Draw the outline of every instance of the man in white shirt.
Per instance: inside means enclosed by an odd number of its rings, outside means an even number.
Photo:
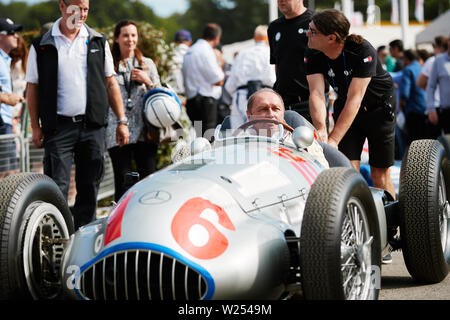
[[[127,144],[129,136],[128,121],[125,115],[120,89],[114,77],[114,68],[111,53],[105,37],[84,24],[87,18],[89,9],[89,0],[59,0],[59,6],[62,17],[56,21],[50,31],[34,40],[29,55],[26,76],[28,85],[27,100],[32,129],[33,143],[38,148],[45,147],[44,166],[44,173],[52,178],[58,185],[67,199],[72,164],[75,160],[77,197],[72,211],[76,229],[92,221],[95,217],[98,189],[103,176],[104,136],[107,108],[111,106],[118,119],[117,130],[117,140],[120,145]]]
[[[236,128],[247,121],[247,117],[246,113],[247,107],[247,101],[250,96],[259,89],[264,87],[268,87],[272,88],[276,79],[275,66],[270,64],[270,48],[268,44],[267,26],[261,25],[255,28],[254,37],[255,45],[240,52],[233,63],[230,75],[225,84],[225,88],[232,97],[231,122],[231,127]],[[251,83],[255,83],[253,90],[248,86],[252,87]]]
[[[213,48],[219,45],[222,31],[219,25],[212,23],[208,23],[204,29],[203,34],[201,39],[197,40],[185,55],[182,69],[183,73],[185,89],[185,93],[187,100],[186,107],[188,116],[194,124],[197,136],[203,136],[208,129],[214,129],[217,124],[217,101],[220,97],[220,93],[214,89],[214,86],[223,86],[224,74],[217,61]],[[197,121],[201,121],[200,125]]]
[[[433,45],[434,51],[434,56],[427,59],[425,63],[417,80],[417,86],[426,91],[428,82],[431,72],[433,64],[437,55],[444,53],[448,50],[447,41],[447,37],[443,36],[435,37]],[[439,108],[440,104],[439,88],[438,86],[435,95],[434,104],[434,108],[427,108],[427,113],[434,111],[431,109]]]

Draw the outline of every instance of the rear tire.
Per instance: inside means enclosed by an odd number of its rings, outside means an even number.
[[[321,173],[311,189],[305,207],[300,236],[300,271],[302,279],[303,292],[306,299],[337,299],[341,300],[352,299],[374,300],[378,298],[381,279],[381,257],[379,224],[372,195],[363,177],[353,169],[345,168],[332,168]]]
[[[49,299],[58,297],[62,288],[59,281],[59,269],[65,242],[60,239],[67,239],[74,232],[74,228],[72,216],[64,197],[58,187],[50,178],[40,174],[21,173],[3,179],[0,185],[0,299]]]
[[[443,147],[435,140],[419,140],[413,141],[403,160],[400,177],[399,205],[400,209],[400,230],[404,260],[407,268],[412,277],[419,281],[426,283],[437,283],[442,281],[447,275],[449,271],[450,255],[450,210],[448,201],[450,194],[450,165]]]

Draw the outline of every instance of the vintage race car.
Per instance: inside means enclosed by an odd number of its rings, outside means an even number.
[[[37,174],[20,174],[3,179],[0,189],[0,298],[29,297],[36,299],[64,298],[105,300],[285,299],[295,294],[308,299],[377,299],[381,284],[381,256],[393,250],[402,249],[408,271],[418,281],[433,283],[442,281],[449,272],[450,254],[449,219],[450,165],[443,147],[438,141],[424,140],[413,142],[402,164],[398,202],[382,189],[369,188],[362,176],[348,165],[337,150],[321,145],[331,168],[324,167],[308,150],[315,142],[314,131],[307,123],[298,127],[286,118],[289,125],[273,122],[279,133],[269,136],[254,135],[248,126],[230,134],[220,126],[216,129],[214,145],[201,138],[179,148],[177,162],[133,185],[122,198],[109,215],[75,231],[68,206],[55,183],[47,177]]]

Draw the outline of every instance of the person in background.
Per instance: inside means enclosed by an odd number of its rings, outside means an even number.
[[[400,103],[399,107],[404,112],[406,119],[406,126],[408,138],[406,145],[408,145],[415,140],[428,138],[430,133],[431,128],[428,125],[428,121],[426,113],[425,92],[417,86],[416,82],[422,68],[419,63],[417,53],[411,50],[405,50],[403,59],[404,65],[399,89]]]
[[[404,66],[403,63],[403,56],[404,48],[403,41],[398,39],[394,40],[389,43],[389,51],[391,56],[396,59],[395,68],[391,71],[393,72],[397,72],[402,70]]]
[[[447,51],[436,56],[429,78],[426,93],[426,99],[429,121],[434,125],[438,125],[446,135],[450,133],[450,34],[447,40]],[[439,89],[440,101],[440,108],[436,108],[435,94]]]
[[[444,53],[448,50],[447,37],[443,36],[435,37],[433,45],[434,51],[434,55],[427,59],[417,80],[417,86],[426,91],[429,77],[430,76],[432,67],[434,62],[437,55]],[[434,105],[435,108],[439,108],[440,105],[439,86],[438,86],[435,92]],[[427,109],[427,113],[431,111],[428,107]]]
[[[226,61],[224,56],[223,47],[220,43],[214,49],[214,53],[216,54],[216,58],[219,65],[222,69],[224,73],[224,78],[222,86],[215,86],[215,90],[220,97],[217,101],[217,124],[222,123],[225,118],[231,114],[231,108],[232,98],[228,91],[224,89],[224,85],[229,77],[231,72],[232,64]]]
[[[212,23],[208,23],[205,27],[201,38],[194,43],[184,57],[182,70],[187,101],[186,106],[187,113],[194,126],[197,136],[200,137],[204,135],[207,130],[215,128],[217,123],[217,101],[220,97],[220,92],[215,90],[215,86],[222,86],[224,82],[224,73],[218,62],[213,48],[217,46],[220,42],[222,31],[219,25]],[[201,122],[200,126],[198,125],[197,121]]]
[[[149,90],[161,86],[160,80],[155,63],[149,58],[143,56],[142,52],[138,49],[139,35],[137,24],[130,20],[122,20],[116,26],[114,32],[114,42],[111,50],[114,62],[115,76],[120,88],[125,110],[125,115],[128,119],[130,136],[128,145],[120,147],[115,138],[115,129],[116,117],[110,108],[108,112],[108,125],[106,129],[106,147],[111,159],[114,173],[115,191],[114,199],[117,203],[127,189],[126,174],[133,171],[137,171],[141,180],[156,170],[156,159],[158,144],[152,141],[147,141],[145,134],[142,101],[144,94]],[[133,168],[133,161],[136,165],[136,169]]]
[[[419,49],[416,51],[418,58],[418,63],[422,66],[424,65],[425,61],[426,61],[433,55],[427,50],[423,49]]]
[[[12,59],[11,64],[11,75],[13,86],[13,92],[21,97],[25,97],[26,85],[26,69],[28,54],[28,49],[25,41],[23,37],[19,36],[18,41],[18,46],[14,49],[9,54]],[[13,113],[13,133],[19,134],[21,130],[22,115],[23,109],[23,103],[21,102],[14,106]]]
[[[381,62],[384,69],[387,70],[387,60],[388,54],[386,50],[386,46],[382,45],[377,48],[378,57],[380,61]]]
[[[269,63],[270,55],[270,50],[268,43],[267,26],[260,25],[255,28],[254,35],[255,45],[240,52],[235,59],[232,66],[230,76],[225,84],[225,90],[232,95],[231,122],[231,128],[236,128],[247,121],[247,101],[250,96],[259,89],[263,87],[272,87],[276,79],[275,67]]]
[[[170,86],[174,89],[177,94],[184,96],[185,94],[185,90],[183,81],[182,66],[184,57],[187,52],[192,44],[192,38],[191,33],[187,30],[182,29],[177,31],[174,37],[174,55],[173,60],[174,64],[171,73],[171,78],[169,82]]]
[[[276,81],[273,88],[282,96],[286,109],[291,109],[295,110],[305,117],[310,120],[309,111],[307,106],[309,95],[308,83],[306,79],[306,74],[304,64],[304,54],[307,47],[308,40],[306,35],[313,12],[305,7],[303,0],[278,0],[278,8],[283,16],[271,22],[268,29],[268,33],[270,49],[270,63],[275,65],[276,69]]]
[[[10,18],[0,18],[0,135],[6,135],[13,134],[13,110],[14,106],[21,102],[23,98],[13,92],[11,74],[11,58],[8,54],[18,46],[18,41],[19,37],[16,32],[22,30],[22,26],[14,23]],[[8,175],[12,173],[17,169],[16,150],[16,145],[14,140],[2,140],[0,143],[0,176]]]
[[[26,77],[28,85],[27,92],[27,103],[32,130],[32,139],[36,148],[45,148],[44,163],[44,173],[53,179],[67,200],[70,182],[71,169],[74,161],[76,167],[75,178],[77,195],[72,209],[75,230],[96,219],[97,197],[104,170],[105,129],[108,110],[110,105],[116,116],[115,128],[117,142],[122,146],[127,144],[129,139],[128,122],[125,113],[119,85],[115,79],[113,59],[105,36],[85,25],[89,10],[89,0],[59,0],[61,16],[47,33],[33,40],[28,59]]]

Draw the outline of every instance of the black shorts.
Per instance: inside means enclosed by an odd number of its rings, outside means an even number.
[[[349,130],[339,144],[339,150],[347,156],[351,160],[360,161],[363,148],[366,138],[368,139],[369,151],[369,165],[376,168],[389,168],[394,164],[395,148],[395,127],[396,121],[394,113],[390,113],[382,103],[376,107],[372,108],[367,111],[362,106]],[[395,111],[395,105],[392,100],[392,107]],[[337,117],[334,118],[336,122]]]

